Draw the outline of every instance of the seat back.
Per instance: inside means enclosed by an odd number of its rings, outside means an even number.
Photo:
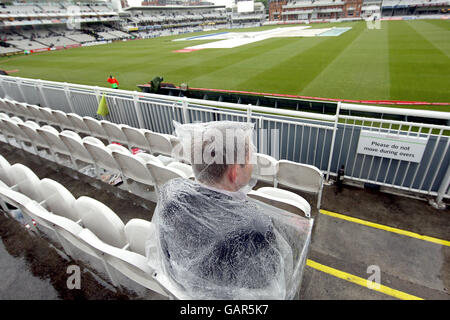
[[[42,198],[45,203],[43,204],[49,211],[53,213],[67,218],[71,220],[76,222],[80,219],[76,211],[73,207],[73,205],[76,200],[72,193],[59,183],[51,179],[45,178],[39,182],[38,186],[38,190],[40,193]]]
[[[122,221],[112,210],[102,203],[92,198],[83,196],[75,201],[74,206],[84,226],[94,233],[99,239],[108,244],[122,249],[127,243],[124,231],[124,225]]]
[[[9,119],[2,119],[2,121],[6,126],[9,130],[10,133],[13,134],[17,141],[18,140],[23,140],[28,141],[28,137],[26,135],[18,126],[19,123],[23,123],[23,121],[18,121],[16,120],[20,118],[14,117],[13,117]]]
[[[40,109],[41,108],[35,105],[29,105],[29,111],[33,114],[34,118],[36,121],[37,122],[44,120],[45,118]]]
[[[46,140],[52,151],[56,153],[60,153],[66,155],[71,155],[70,151],[67,147],[65,143],[60,139],[58,131],[54,128],[50,126],[46,125],[47,126],[43,126],[40,128],[36,129],[36,131],[42,138]]]
[[[314,193],[318,193],[322,187],[323,181],[323,174],[316,166],[302,164],[286,160],[279,160],[279,167],[277,177],[277,182],[283,185],[304,191]]]
[[[269,187],[262,187],[257,190],[253,190],[248,193],[248,196],[255,199],[266,203],[270,205],[295,214],[309,218],[311,211],[311,207],[309,203],[302,197],[293,192],[277,188]]]
[[[122,129],[124,133],[127,138],[128,144],[130,148],[135,147],[140,148],[146,151],[150,151],[151,153],[151,149],[148,141],[145,136],[145,134],[143,130],[127,126],[126,126],[122,128]]]
[[[259,180],[267,182],[274,183],[278,170],[278,161],[274,158],[268,155],[259,153],[255,153],[256,164],[254,166],[253,175]]]
[[[149,185],[154,185],[155,183],[153,178],[146,166],[144,161],[138,157],[134,156],[130,154],[125,154],[121,152],[116,151],[112,151],[112,155],[118,164],[121,169],[123,175],[128,178],[136,181],[142,183]]]
[[[185,178],[185,174],[177,169],[164,166],[162,166],[153,162],[147,162],[146,165],[152,176],[155,181],[156,186],[159,187],[161,186],[170,180],[174,179],[175,178]]]
[[[41,113],[42,114],[44,118],[43,121],[47,122],[49,125],[54,124],[58,124],[59,122],[54,116],[52,112],[52,109],[45,107],[40,109]]]
[[[38,190],[38,185],[40,181],[39,177],[29,168],[19,163],[16,163],[9,168],[8,175],[12,183],[17,186],[17,191],[38,202],[42,202],[42,197]]]
[[[128,145],[128,141],[127,138],[122,130],[122,125],[119,125],[106,120],[101,120],[100,123],[103,129],[106,133],[108,137],[108,139],[110,143],[115,142],[117,142],[121,144]]]
[[[34,126],[29,124],[28,121],[23,124],[19,123],[18,125],[21,130],[29,137],[29,141],[35,145],[38,146],[48,148],[49,146],[47,141],[40,135],[36,131],[39,126],[37,127]]]
[[[98,167],[105,169],[112,172],[120,172],[120,167],[112,156],[112,153],[110,149],[104,146],[96,144],[92,144],[91,142],[87,141],[83,141],[83,144],[92,157],[95,161]]]
[[[33,116],[26,105],[26,104],[18,102],[15,102],[15,104],[16,114],[21,116],[25,118],[25,119],[34,118]]]
[[[172,150],[172,145],[170,139],[166,136],[162,134],[150,131],[146,131],[145,133],[145,137],[146,137],[149,143],[151,150],[153,154],[162,154],[167,156],[171,156]]]
[[[320,208],[320,204],[322,191],[323,187],[323,175],[321,171],[316,167],[311,165],[302,164],[286,160],[281,160],[277,163],[279,167],[276,179],[276,183],[287,186],[291,188],[307,192],[312,193],[318,194],[318,202],[317,207]]]
[[[9,162],[2,156],[0,154],[0,180],[4,182],[6,185],[11,186],[14,184],[12,180],[9,175],[9,171],[11,166]]]
[[[59,134],[60,138],[67,147],[74,159],[82,161],[88,163],[94,163],[94,160],[90,154],[86,149],[83,144],[83,140],[79,137],[77,133],[65,130]]]
[[[93,136],[105,139],[108,139],[108,136],[100,123],[101,122],[91,117],[86,116],[82,118],[84,122],[89,129],[91,133]]]
[[[87,134],[91,134],[90,130],[86,125],[82,117],[77,114],[73,113],[67,113],[67,118],[72,122],[74,130],[77,132]]]
[[[155,227],[150,221],[135,218],[130,220],[125,226],[124,230],[127,241],[129,245],[129,249],[134,252],[138,253],[144,256],[146,255],[145,250],[146,245],[146,241],[149,237],[150,234],[156,232]]]
[[[64,112],[60,110],[53,110],[51,111],[55,119],[58,120],[59,125],[61,128],[73,130],[75,129],[73,123],[67,118],[67,114]]]

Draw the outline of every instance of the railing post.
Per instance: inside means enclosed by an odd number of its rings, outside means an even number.
[[[24,103],[27,103],[27,101],[23,92],[22,88],[22,84],[23,80],[22,79],[18,79],[16,83],[17,83],[18,88],[21,95]]]
[[[326,181],[328,182],[329,180],[330,171],[332,159],[333,157],[334,146],[336,137],[337,128],[339,117],[340,112],[341,102],[338,102],[336,111],[335,120],[333,131],[332,140],[331,144],[330,153],[327,171]]]
[[[247,122],[251,122],[252,110],[252,105],[250,104],[248,104],[247,111]]]
[[[3,84],[4,80],[3,77],[0,77],[0,86],[5,94],[5,96],[2,98],[6,98],[6,91],[4,86]]]
[[[139,99],[138,92],[134,91],[133,93],[133,97],[134,105],[138,120],[139,126],[141,128],[145,128],[145,125],[142,113],[142,111],[139,105]]]
[[[185,97],[183,97],[182,103],[182,107],[184,122],[185,124],[188,123],[188,105],[187,98]]]
[[[96,97],[98,105],[100,102],[101,97],[100,96],[100,91],[99,87],[96,86],[94,90]]]
[[[70,90],[67,84],[68,83],[64,83],[64,90],[66,98],[68,102],[69,107],[72,113],[76,113],[72,103],[71,98]]]
[[[46,107],[50,108],[50,106],[45,95],[43,91],[43,87],[42,83],[40,79],[38,79],[37,82],[37,86],[39,93],[40,93],[43,100],[45,104],[45,108]]]
[[[444,179],[442,181],[440,186],[438,190],[438,194],[436,200],[432,199],[429,203],[434,207],[438,209],[445,209],[446,207],[445,203],[442,200],[444,195],[448,189],[450,184],[450,165],[447,169]]]

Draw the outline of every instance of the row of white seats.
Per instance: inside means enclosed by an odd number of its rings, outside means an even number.
[[[65,165],[79,172],[84,172],[86,165],[92,165],[95,171],[95,176],[100,180],[102,171],[114,174],[122,174],[124,184],[128,191],[133,192],[131,182],[137,182],[156,189],[167,181],[173,178],[194,178],[191,166],[177,161],[171,161],[166,165],[160,158],[144,152],[133,154],[125,147],[113,143],[106,146],[97,138],[90,136],[82,138],[74,131],[66,130],[59,132],[53,127],[48,125],[40,126],[35,122],[28,120],[24,122],[18,117],[10,117],[4,113],[0,113],[0,130],[6,141],[14,147],[18,147],[61,165]],[[70,161],[64,161],[65,157]],[[149,199],[155,201],[155,197]],[[31,144],[29,148],[26,143]]]
[[[170,156],[172,153],[173,144],[177,143],[176,137],[171,135],[157,133],[146,129],[140,129],[122,124],[118,124],[105,120],[98,120],[88,116],[82,117],[74,113],[66,113],[62,111],[19,102],[7,99],[0,98],[0,111],[22,118],[24,120],[32,120],[39,123],[43,122],[48,125],[54,125],[58,126],[62,129],[66,129],[74,131],[80,134],[89,135],[106,140],[110,143],[115,142],[128,146],[130,150],[133,148],[139,148],[152,154],[160,154]]]
[[[24,119],[31,118],[33,114],[35,120],[73,130],[79,133],[89,134],[95,137],[127,145],[129,149],[135,147],[157,154],[168,156],[172,155],[172,149],[179,141],[175,136],[157,133],[144,129],[139,129],[124,125],[119,125],[105,120],[99,121],[90,117],[81,117],[76,114],[49,109],[0,98],[0,109],[15,115],[21,115]],[[290,197],[278,186],[283,186],[317,195],[317,209],[320,209],[323,186],[323,174],[317,167],[286,160],[278,160],[268,155],[256,153],[257,164],[254,171],[254,177],[261,181],[272,183],[274,188],[267,188],[256,190],[277,197],[288,198],[294,201],[299,198],[294,196]],[[127,169],[127,164],[122,161],[123,165],[121,166],[123,174],[131,178],[140,176],[146,181],[140,183],[148,184],[148,174],[141,175],[142,170],[133,170],[140,164],[132,165]],[[181,163],[177,162],[168,166],[177,166],[177,169],[182,169],[192,178],[191,168]],[[64,149],[63,145],[59,148],[56,140],[51,138],[56,148]],[[50,126],[43,126],[41,130],[46,129],[52,130]],[[182,162],[190,162],[187,158]],[[80,155],[82,160],[87,158]],[[161,181],[168,181],[164,177]],[[56,151],[65,154],[62,150]],[[130,170],[134,172],[124,173]],[[150,157],[146,156],[146,161]]]
[[[120,286],[117,274],[111,268],[115,270],[144,287],[166,296],[166,292],[153,277],[154,270],[149,267],[145,254],[145,243],[149,236],[154,230],[152,223],[141,219],[132,219],[125,225],[121,219],[108,207],[102,203],[90,197],[82,196],[77,199],[66,188],[56,181],[46,178],[40,180],[30,168],[18,163],[11,165],[4,157],[0,156],[0,199],[5,202],[20,209],[28,221],[33,220],[37,223],[38,230],[50,234],[55,234],[66,254],[73,257],[72,246],[102,262],[113,285]],[[7,206],[2,205],[6,216],[9,217]]]

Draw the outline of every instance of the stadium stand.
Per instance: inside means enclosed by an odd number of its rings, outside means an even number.
[[[145,241],[154,229],[150,221],[134,218],[124,224],[117,214],[104,204],[87,196],[74,197],[69,190],[59,183],[49,178],[40,179],[31,169],[19,163],[11,164],[0,154],[0,202],[6,216],[10,219],[11,211],[5,204],[21,209],[27,229],[38,236],[45,235],[45,239],[59,244],[70,258],[86,262],[101,275],[117,287],[128,286],[130,280],[142,287],[166,297],[176,298],[181,296],[175,292],[171,292],[164,280],[155,276],[145,257]],[[121,185],[123,189],[141,196],[131,185],[132,181],[145,185],[154,191],[167,181],[174,178],[193,179],[193,172],[191,166],[172,159],[167,163],[168,158],[160,155],[171,153],[171,149],[178,140],[172,136],[135,128],[135,135],[128,135],[124,125],[113,125],[116,131],[120,129],[128,144],[128,148],[142,142],[137,143],[133,141],[137,132],[141,131],[140,137],[147,140],[149,152],[134,153],[125,147],[112,143],[105,146],[98,138],[109,137],[106,120],[98,122],[88,117],[82,118],[84,125],[83,130],[89,130],[93,136],[80,137],[76,130],[79,124],[67,122],[68,117],[64,117],[64,112],[18,102],[7,99],[0,99],[0,139],[14,148],[19,148],[47,161],[54,161],[63,152],[73,160],[65,164],[82,174],[84,169],[72,164],[82,159],[94,166],[96,171],[104,170],[110,173],[121,174],[125,183]],[[284,209],[310,217],[311,208],[308,202],[297,194],[277,188],[264,187],[250,193],[253,198]],[[295,188],[322,187],[323,177],[321,174],[316,177],[311,176]],[[265,155],[259,155],[264,159],[274,168],[269,175],[268,180],[277,181],[279,163]],[[55,140],[51,140],[45,134],[41,135],[44,131],[53,135]],[[103,186],[105,181],[99,174],[93,176],[100,180]],[[43,147],[51,152],[45,156],[42,151]],[[75,131],[61,130],[65,127],[70,127]],[[65,145],[66,149],[61,151],[59,145]],[[281,175],[279,177],[280,183],[285,183]],[[59,125],[61,118],[67,123]],[[269,171],[264,170],[266,179]],[[267,162],[262,162],[261,166],[266,166]],[[47,123],[42,126],[38,123]]]

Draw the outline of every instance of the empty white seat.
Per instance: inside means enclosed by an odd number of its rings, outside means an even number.
[[[185,172],[180,170],[180,169],[168,167],[169,166],[162,166],[158,164],[151,162],[147,162],[146,165],[152,176],[155,182],[155,184],[158,188],[160,187],[168,181],[175,178],[182,178],[189,179],[189,177]]]
[[[8,99],[4,99],[3,102],[4,102],[3,106],[3,110],[7,113],[10,114],[14,114],[15,110],[15,106],[12,101]]]
[[[73,113],[67,113],[67,118],[72,122],[74,130],[79,133],[81,133],[89,135],[91,134],[90,130],[86,125],[82,117],[77,114]]]
[[[45,125],[35,130],[41,137],[47,141],[48,146],[49,146],[55,162],[75,169],[75,165],[70,151],[67,147],[65,143],[61,140],[59,136],[59,132],[54,128],[49,125]],[[58,155],[63,156],[70,159],[70,164],[67,163],[59,159]]]
[[[150,172],[146,166],[146,162],[139,157],[135,156],[131,154],[126,154],[122,152],[112,151],[112,154],[114,158],[119,165],[124,179],[123,179],[128,188],[129,191],[131,191],[130,186],[127,181],[127,178],[151,187],[153,189],[155,182]]]
[[[30,119],[34,119],[34,115],[32,114],[30,109],[28,108],[26,103],[15,102],[14,104],[15,104],[16,115],[23,117],[25,120]]]
[[[75,201],[74,206],[85,228],[87,228],[95,234],[99,239],[108,244],[122,249],[127,243],[124,231],[124,225],[122,221],[112,210],[102,203],[92,198],[83,196]]]
[[[156,232],[155,227],[151,222],[141,219],[133,218],[125,225],[124,230],[127,241],[129,245],[128,249],[132,251],[140,254],[144,256],[146,255],[145,251],[146,245],[146,240],[148,239],[150,234]]]
[[[275,188],[280,184],[295,189],[311,193],[317,194],[318,198],[317,203],[317,209],[320,209],[321,198],[323,187],[323,174],[317,167],[310,165],[302,164],[286,160],[280,160],[278,163],[278,171],[276,179]]]
[[[13,185],[14,190],[17,191],[38,202],[42,201],[42,197],[38,190],[38,185],[40,180],[32,170],[22,164],[16,163],[9,168],[8,175]]]
[[[109,143],[116,142],[124,145],[128,145],[128,141],[126,136],[125,135],[122,130],[123,125],[119,125],[106,120],[101,120],[100,122],[109,139]]]
[[[46,118],[42,112],[41,111],[41,107],[34,105],[29,105],[29,109],[32,114],[33,114],[35,121],[39,123],[40,122],[47,122],[46,119]]]
[[[149,143],[152,155],[153,154],[160,154],[168,156],[171,156],[172,152],[172,144],[169,137],[163,134],[161,134],[156,132],[148,131],[148,130],[144,132],[144,133]]]
[[[120,152],[127,154],[131,154],[131,152],[126,148],[121,145],[119,145],[115,143],[112,143],[107,146],[111,151],[115,151]]]
[[[91,135],[96,137],[99,138],[108,140],[108,136],[102,126],[99,120],[97,120],[91,117],[86,116],[82,118],[84,122],[89,129],[91,133]]]
[[[60,110],[51,110],[52,114],[57,121],[58,119],[58,126],[62,129],[76,130],[75,129],[75,128],[72,122],[72,121],[69,120],[66,113]]]
[[[14,182],[9,176],[9,170],[11,166],[9,162],[2,156],[0,154],[0,180],[10,187],[11,186],[15,183]]]
[[[11,141],[15,141],[15,135],[16,136],[15,132],[10,128],[6,122],[6,121],[10,121],[9,118],[1,118],[0,121],[0,130],[3,136],[7,143],[11,144],[15,144]],[[14,139],[14,140],[12,140],[10,139]],[[14,143],[17,144],[17,143],[18,142]]]
[[[86,164],[92,164],[95,168],[95,174],[98,175],[98,171],[95,165],[95,162],[90,153],[86,149],[80,136],[76,133],[68,130],[63,130],[59,135],[60,138],[70,151],[76,170],[80,170],[84,167],[80,167],[80,162]]]
[[[24,122],[26,123],[18,123],[17,125],[23,133],[26,138],[25,140],[25,137],[22,141],[26,142],[32,145],[33,150],[34,152],[32,153],[38,154],[38,150],[37,146],[35,142],[37,134],[36,129],[40,127],[35,122],[29,121]],[[42,142],[42,138],[38,141]]]
[[[141,152],[134,155],[134,156],[139,158],[143,160],[145,161],[143,162],[153,162],[163,166],[164,164],[162,161],[155,156],[145,152]]]
[[[255,157],[256,163],[254,166],[253,174],[256,179],[263,181],[273,183],[274,185],[275,181],[276,175],[278,171],[278,161],[274,158],[268,155],[259,153],[255,153]]]
[[[112,155],[112,150],[104,145],[94,144],[88,141],[83,141],[84,146],[91,155],[95,162],[98,168],[101,168],[112,173],[120,173],[121,169],[115,160]]]
[[[124,133],[127,138],[128,144],[130,149],[134,147],[136,147],[142,149],[151,153],[151,149],[148,141],[146,137],[145,136],[145,132],[143,129],[139,129],[127,126],[123,126],[122,129]]]
[[[24,145],[24,141],[28,141],[29,139],[27,135],[19,128],[18,124],[23,122],[20,118],[14,117],[13,117],[8,120],[9,119],[3,119],[1,120],[4,125],[7,129],[10,136],[14,137],[14,139],[18,142],[18,146],[23,149],[27,147]]]
[[[63,239],[67,240],[80,249],[89,254],[93,255],[96,254],[92,252],[89,247],[85,245],[83,241],[78,238],[78,234],[83,230],[82,226],[65,217],[57,215],[51,213],[35,201],[28,201],[25,205],[20,207],[23,213],[36,221],[39,226],[43,226],[48,229],[49,229],[55,233],[58,240],[61,244],[65,252],[70,256],[72,256],[72,252]]]
[[[309,218],[311,211],[311,206],[304,198],[297,194],[289,191],[277,188],[269,187],[262,187],[257,190],[253,190],[248,193],[249,196],[266,203],[298,214],[298,212],[295,208],[300,210],[303,214],[305,216]]]
[[[142,286],[165,296],[165,291],[152,277],[153,269],[150,268],[147,263],[146,257],[137,253],[112,246],[102,241],[92,232],[88,229],[83,229],[79,236],[85,243],[90,245],[93,250],[95,250],[97,255],[102,257],[113,285],[118,286],[118,282],[113,272],[110,272],[108,267],[112,267],[130,279]]]
[[[195,178],[195,176],[191,165],[190,165],[176,161],[174,161],[165,166],[168,168],[171,168],[176,169],[183,172],[187,178],[191,179]]]
[[[22,124],[20,122],[18,125],[25,134],[29,137],[30,141],[30,143],[32,143],[35,148],[36,154],[38,153],[39,149],[43,149],[48,150],[48,154],[51,155],[50,145],[48,143],[41,135],[37,133],[37,129],[40,128],[36,123],[32,124],[31,125],[28,121]]]
[[[58,125],[59,122],[55,117],[52,112],[52,109],[46,107],[42,108],[41,106],[40,111],[44,118],[43,121],[47,123],[49,125]]]
[[[73,206],[76,200],[72,193],[59,183],[51,179],[45,178],[39,182],[37,186],[42,198],[41,204],[49,211],[53,213],[67,218],[75,222],[76,222],[80,219],[76,211]]]

